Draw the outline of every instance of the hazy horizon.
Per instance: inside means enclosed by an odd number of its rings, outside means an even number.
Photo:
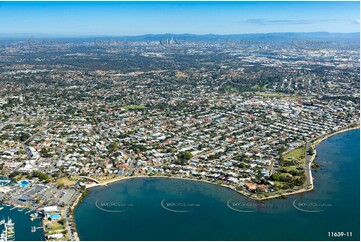
[[[136,36],[148,34],[155,34],[168,33],[177,34],[190,33],[198,35],[212,34],[219,35],[243,34],[280,33],[296,32],[294,33],[315,32],[346,33],[359,32],[360,22],[360,2],[0,2],[0,14],[1,18],[0,29],[0,34],[31,34],[46,35],[91,36],[97,35],[108,36]]]
[[[156,33],[152,34],[148,33],[131,35],[123,35],[89,34],[78,34],[80,35],[72,34],[59,34],[53,33],[55,34],[39,33],[0,33],[0,37],[16,37],[23,38],[40,37],[67,38],[65,37],[74,38],[78,38],[101,37],[128,37],[149,36],[170,35],[179,36],[183,35],[196,36],[207,36],[211,35],[218,36],[225,36],[248,35],[256,35],[289,34],[318,34],[343,35],[347,35],[360,34],[360,32],[347,32],[349,33],[335,32],[316,31],[312,32],[279,32],[257,33],[248,33],[218,34],[210,33],[206,34],[184,33]]]

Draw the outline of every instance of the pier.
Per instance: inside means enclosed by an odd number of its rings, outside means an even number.
[[[38,227],[32,226],[31,228],[31,232],[35,232],[40,229],[43,229],[43,227]]]

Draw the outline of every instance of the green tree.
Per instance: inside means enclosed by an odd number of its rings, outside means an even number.
[[[119,145],[119,143],[117,142],[111,142],[108,146],[108,150],[112,152],[116,151],[118,149]]]
[[[272,174],[270,178],[272,181],[279,181],[280,179],[281,174],[277,173],[273,174]]]
[[[33,171],[33,177],[35,177],[39,178],[39,179],[44,181],[45,180],[49,180],[50,178],[50,176],[48,174],[37,171]]]
[[[182,165],[186,164],[188,160],[190,160],[193,156],[191,152],[187,151],[183,152],[180,152],[177,156],[176,164],[180,164]]]

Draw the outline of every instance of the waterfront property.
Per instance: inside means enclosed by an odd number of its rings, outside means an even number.
[[[258,223],[247,224],[228,216],[230,211],[255,213],[253,205],[272,213],[257,202],[308,192],[297,199],[319,194],[318,184],[310,167],[317,167],[315,146],[318,141],[335,133],[358,127],[360,114],[359,34],[299,33],[256,34],[254,40],[268,40],[260,45],[254,43],[241,47],[229,43],[227,35],[194,35],[192,43],[180,42],[163,35],[160,41],[148,36],[136,37],[120,49],[86,38],[69,38],[69,43],[56,49],[38,48],[31,41],[12,39],[0,41],[0,130],[0,175],[13,180],[1,179],[0,199],[4,206],[2,212],[7,211],[5,205],[11,206],[11,211],[24,212],[31,223],[42,220],[43,226],[30,226],[34,234],[42,230],[48,240],[77,240],[74,215],[97,189],[116,181],[131,187],[133,183],[142,182],[138,190],[130,188],[130,194],[120,189],[127,198],[134,197],[135,201],[101,200],[92,201],[100,212],[109,212],[108,216],[98,224],[100,232],[115,215],[132,214],[115,225],[132,225],[123,234],[139,236],[137,232],[150,224],[158,227],[143,231],[151,238],[161,238],[154,232],[171,228],[175,234],[165,233],[163,239],[180,239],[174,237],[185,224],[190,232],[182,230],[184,239],[190,239],[195,229],[202,230],[200,217],[210,217],[205,226],[209,231],[204,238],[215,239],[225,235],[238,240],[240,232],[231,222],[251,230],[240,230],[245,235],[263,230],[268,237],[272,232],[267,225],[281,223],[303,227],[302,221],[311,222],[306,217],[292,223],[285,217],[260,216]],[[338,43],[309,51],[294,42],[294,37],[323,38]],[[282,214],[290,204],[298,211],[304,211],[303,203],[296,200],[289,203],[285,204],[278,200],[264,203],[285,205],[285,210],[276,210]],[[176,183],[161,179],[147,180],[139,177],[161,177],[178,178]],[[225,213],[216,212],[214,217],[206,203],[215,198],[214,208]],[[168,223],[174,219],[169,212],[180,214],[177,227]],[[167,188],[178,191],[185,197],[167,196]],[[193,221],[187,214],[191,212],[203,214]],[[202,201],[192,201],[192,197],[197,197],[193,190],[199,191]],[[215,192],[231,197],[225,202]],[[118,232],[118,228],[112,223],[109,228]],[[146,216],[140,225],[134,221]],[[237,203],[238,198],[250,204]],[[241,40],[249,35],[236,35]],[[228,229],[216,230],[226,224]],[[84,231],[80,225],[81,236],[85,236]],[[85,223],[93,222],[89,216]],[[332,219],[325,217],[326,224]],[[222,200],[223,207],[216,202]],[[20,223],[14,219],[16,227]]]
[[[90,194],[86,196],[76,209],[75,216],[77,227],[81,240],[258,240],[321,240],[326,241],[330,240],[328,230],[338,230],[352,232],[352,236],[341,240],[359,240],[359,186],[354,184],[359,182],[360,138],[360,129],[345,132],[332,136],[316,146],[318,156],[315,160],[323,167],[314,174],[316,190],[314,192],[291,196],[284,199],[277,199],[261,202],[249,199],[229,189],[207,183],[177,179],[157,178],[136,178],[109,184],[107,188],[101,186],[92,188]],[[268,226],[262,226],[262,233],[258,232],[260,221]],[[126,210],[120,213],[112,212],[119,210]],[[136,232],[142,227],[142,233]],[[284,229],[286,223],[288,230]]]

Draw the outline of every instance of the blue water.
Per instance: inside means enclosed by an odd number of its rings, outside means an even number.
[[[359,203],[360,189],[359,185],[360,175],[360,130],[353,130],[333,136],[324,141],[316,147],[318,154],[316,159],[322,166],[317,173],[313,171],[315,190],[283,199],[275,199],[264,202],[255,202],[229,189],[210,184],[184,180],[161,178],[139,178],[121,181],[105,187],[94,187],[91,191],[78,206],[75,211],[75,218],[79,235],[81,240],[360,240]],[[329,232],[343,232],[345,236],[341,237],[329,237]]]
[[[35,232],[31,232],[31,227],[34,226],[38,227],[42,227],[41,219],[37,219],[33,221],[30,220],[30,214],[25,214],[25,212],[29,210],[24,209],[21,213],[16,209],[10,210],[12,207],[5,206],[0,204],[0,206],[4,207],[0,212],[0,220],[4,219],[7,221],[8,217],[12,219],[12,220],[15,224],[15,240],[18,241],[44,241],[44,235],[43,230],[38,230]],[[3,230],[4,226],[0,224],[0,232]]]

